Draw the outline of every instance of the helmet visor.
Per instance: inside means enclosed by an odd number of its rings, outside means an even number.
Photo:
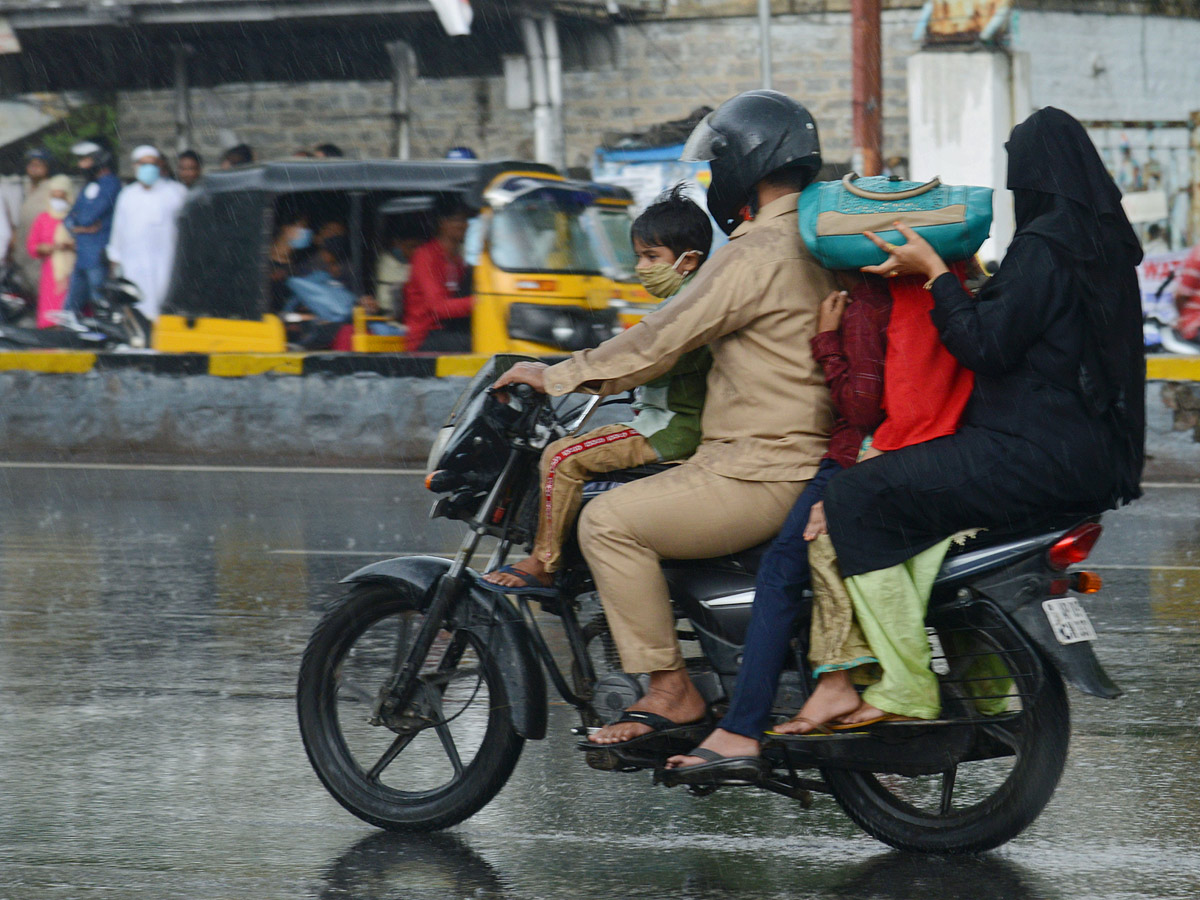
[[[718,157],[725,148],[727,142],[725,137],[711,126],[712,112],[696,125],[685,144],[680,159],[686,162],[697,162],[710,161]]]

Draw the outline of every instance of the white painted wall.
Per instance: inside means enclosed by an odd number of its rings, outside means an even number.
[[[980,250],[983,260],[1000,259],[1013,234],[1013,210],[1011,194],[1005,190],[1007,157],[1002,147],[1014,123],[1029,112],[1023,63],[1000,51],[978,50],[970,51],[923,51],[908,60],[910,167],[912,179],[926,181],[936,176],[946,183],[990,186],[994,191],[992,234]]]
[[[1025,10],[1014,12],[1010,42],[1013,50],[1029,54],[1031,61],[1031,98],[1036,107],[1055,105],[1082,119],[1185,119],[1190,111],[1200,109],[1200,20],[1172,17],[1060,13]]]

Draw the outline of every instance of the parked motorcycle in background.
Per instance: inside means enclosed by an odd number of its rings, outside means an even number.
[[[49,315],[58,322],[54,327],[38,329],[11,325],[7,319],[0,323],[0,350],[55,349],[101,350],[144,349],[150,346],[151,323],[136,307],[143,297],[134,283],[122,278],[111,278],[104,283],[100,297],[93,302],[92,314],[78,317],[63,310]],[[4,303],[4,295],[0,292],[0,304]]]
[[[330,793],[353,814],[380,827],[400,831],[433,831],[463,821],[487,804],[510,778],[525,740],[545,738],[548,721],[547,679],[580,716],[575,740],[590,768],[611,772],[652,772],[660,785],[676,784],[664,760],[697,744],[711,726],[674,730],[612,747],[580,741],[591,729],[613,721],[644,692],[643,679],[624,673],[586,565],[574,545],[566,550],[555,597],[538,597],[541,616],[560,619],[571,658],[565,667],[553,656],[528,596],[511,599],[479,587],[468,565],[484,537],[496,540],[485,571],[502,563],[513,546],[531,543],[540,495],[538,457],[548,442],[580,429],[600,399],[547,398],[520,384],[501,399],[489,384],[523,357],[499,356],[486,365],[460,397],[430,455],[428,487],[439,495],[431,515],[463,521],[468,532],[455,558],[403,557],[370,564],[342,580],[349,589],[317,626],[303,656],[296,693],[300,730],[310,761]],[[763,746],[769,769],[744,785],[780,794],[808,807],[814,792],[829,793],[862,829],[894,847],[919,852],[979,852],[1007,842],[1031,823],[1050,800],[1064,768],[1071,726],[1064,680],[1087,693],[1111,699],[1119,694],[1092,654],[1095,632],[1076,595],[1100,589],[1098,576],[1068,569],[1086,558],[1102,529],[1095,518],[1067,521],[1033,534],[983,537],[949,556],[934,588],[927,621],[944,708],[940,720],[883,724],[831,735],[782,736]],[[732,694],[753,601],[756,568],[765,544],[725,558],[664,562],[689,673],[718,717]],[[800,707],[809,694],[806,615],[796,630],[793,655],[777,690],[773,713],[783,719]],[[585,489],[585,499],[636,477],[652,476],[661,466],[604,475]],[[689,785],[698,797],[730,785]]]
[[[17,324],[25,317],[32,315],[35,305],[32,293],[24,282],[19,270],[15,266],[6,263],[0,265],[0,325]]]

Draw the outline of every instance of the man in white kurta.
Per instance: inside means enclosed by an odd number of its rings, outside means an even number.
[[[120,266],[122,276],[135,284],[143,296],[137,307],[151,322],[157,319],[167,292],[177,238],[176,217],[187,195],[187,189],[177,182],[161,176],[161,156],[155,148],[141,145],[133,153],[136,180],[122,189],[116,203],[111,235],[107,250],[108,261]]]

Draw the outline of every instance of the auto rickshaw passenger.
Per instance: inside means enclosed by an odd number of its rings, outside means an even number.
[[[363,303],[369,314],[399,318],[403,309],[403,292],[410,276],[412,255],[421,244],[421,238],[410,235],[392,235],[387,247],[380,252],[376,263],[375,280],[375,291],[372,303]]]
[[[467,281],[467,269],[462,253],[470,212],[460,201],[450,201],[438,209],[435,236],[417,249],[412,254],[410,276],[404,292],[404,322],[407,327],[408,345],[411,350],[453,352],[468,352],[472,349],[471,316],[473,298],[465,293]]]

